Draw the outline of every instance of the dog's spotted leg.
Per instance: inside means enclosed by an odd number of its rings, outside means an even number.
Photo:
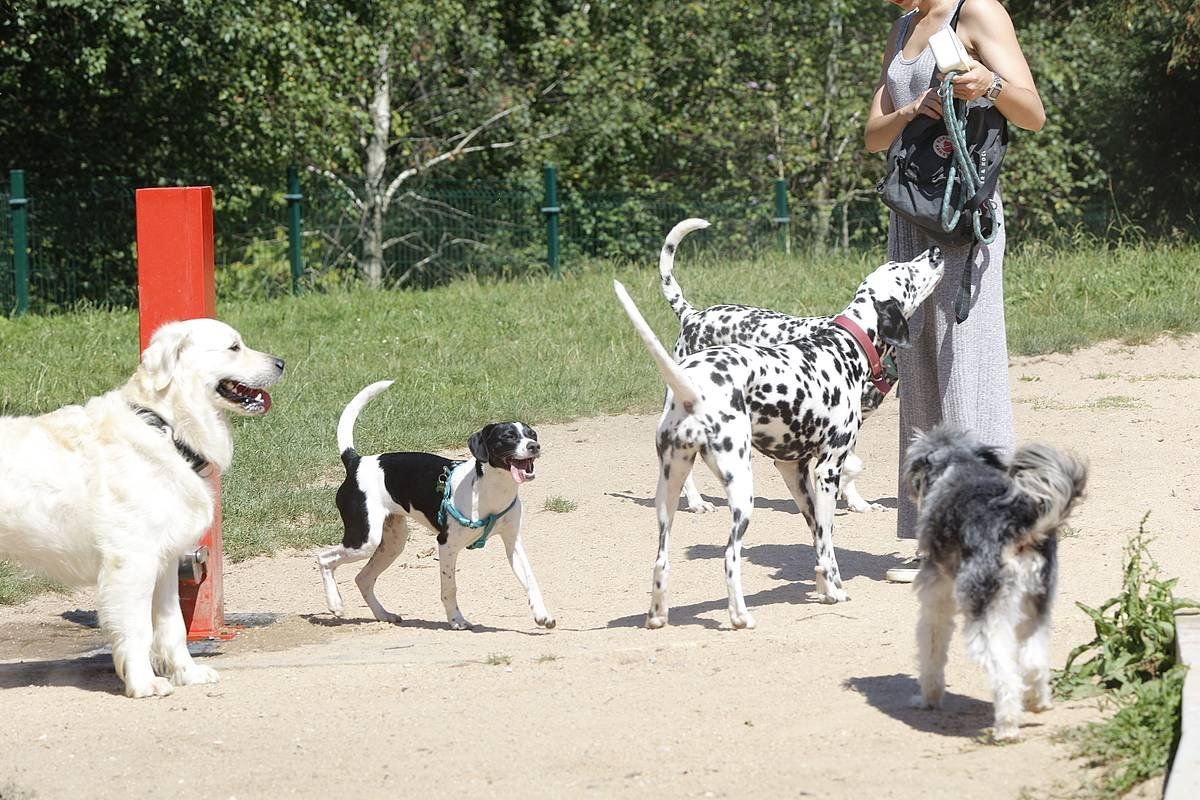
[[[394,561],[403,552],[409,532],[405,518],[399,514],[388,515],[382,525],[382,534],[379,545],[371,556],[368,562],[358,574],[355,579],[361,594],[377,620],[390,623],[402,621],[400,615],[387,611],[379,601],[374,591],[374,587],[378,578]]]
[[[691,469],[689,468],[683,484],[683,491],[687,510],[696,513],[707,513],[715,510],[715,505],[703,499],[696,485]],[[666,419],[673,409],[672,394],[668,391],[664,401],[664,406],[660,422]],[[677,362],[687,355],[687,350],[681,350],[677,342],[674,357]]]
[[[864,468],[862,461],[852,450],[847,455],[841,474],[839,492],[840,496],[846,501],[847,507],[852,512],[861,513],[885,509],[880,503],[872,503],[865,500],[857,489],[855,481],[856,477],[861,474]]]
[[[530,608],[536,625],[552,630],[557,623],[547,610],[539,587],[530,565],[520,537],[520,528],[521,522],[520,511],[514,511],[518,516],[508,525],[499,531],[505,546],[508,559],[514,574],[526,592]]]
[[[689,474],[695,459],[695,450],[683,450],[669,445],[660,449],[660,466],[655,501],[659,531],[658,550],[653,572],[651,604],[646,623],[648,628],[656,629],[665,626],[668,620],[668,607],[667,602],[669,567],[668,552],[670,533],[679,495],[685,476]]]
[[[793,497],[813,536],[816,561],[815,582],[817,591],[827,603],[841,602],[851,599],[842,587],[839,571],[833,549],[831,532],[836,500],[836,480],[827,471],[822,480],[815,482],[809,472],[807,462],[775,461],[775,465]]]
[[[715,506],[711,502],[704,500],[695,483],[693,475],[689,472],[683,487],[687,510],[698,513],[707,513],[715,510]]]
[[[940,708],[945,689],[944,671],[948,656],[948,650],[953,632],[956,604],[953,593],[953,580],[940,574],[931,562],[926,562],[913,584],[919,600],[919,614],[917,628],[917,654],[920,692],[911,698],[910,705],[919,708]]]
[[[462,614],[457,603],[456,564],[459,550],[449,544],[439,544],[439,561],[441,580],[441,597],[450,627],[454,630],[468,630],[472,625]]]
[[[218,673],[213,668],[195,663],[187,647],[186,638],[187,632],[180,605],[177,573],[172,563],[158,578],[154,591],[152,615],[153,628],[152,660],[160,673],[176,686],[215,683],[219,681]]]
[[[746,606],[741,579],[741,559],[742,541],[749,524],[754,502],[752,475],[749,460],[748,447],[745,458],[736,468],[725,472],[726,492],[731,512],[731,534],[725,553],[725,567],[729,600],[729,609],[731,624],[735,629],[754,629],[756,622]]]
[[[174,690],[170,680],[155,675],[151,660],[153,631],[151,610],[159,567],[152,556],[122,554],[104,554],[97,581],[97,609],[100,626],[110,640],[115,671],[124,683],[126,696],[133,698],[170,695]]]
[[[844,602],[850,599],[843,587],[833,544],[832,533],[838,486],[838,472],[832,465],[832,460],[821,459],[812,475],[807,476],[807,484],[812,501],[814,546],[817,564],[815,570],[816,587],[826,603]]]

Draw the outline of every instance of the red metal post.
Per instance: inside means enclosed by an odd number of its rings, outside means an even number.
[[[167,322],[204,317],[215,317],[214,257],[211,187],[195,187],[138,189],[136,194],[139,328],[141,350],[145,349],[153,332]],[[220,476],[214,473],[210,479],[216,502],[216,511],[212,525],[197,544],[209,551],[200,582],[184,578],[180,582],[180,600],[190,640],[232,637],[224,625],[222,551],[220,500]]]

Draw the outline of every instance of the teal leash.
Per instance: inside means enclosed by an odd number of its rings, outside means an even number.
[[[457,462],[448,466],[444,469],[441,482],[444,486],[443,497],[437,516],[438,527],[445,527],[447,514],[464,527],[472,529],[483,528],[483,533],[466,549],[482,549],[486,544],[488,538],[496,523],[502,517],[515,506],[518,499],[515,495],[508,507],[498,513],[490,514],[479,520],[469,518],[456,508],[452,499],[452,485],[450,479],[450,475],[454,468],[465,462]]]
[[[984,181],[986,168],[975,165],[970,159],[966,138],[967,102],[954,100],[952,78],[960,73],[950,71],[944,79],[939,90],[943,112],[943,120],[953,148],[953,156],[948,172],[947,183],[943,198],[941,216],[942,229],[948,232],[953,231],[958,224],[967,199],[978,192]],[[973,211],[972,225],[975,238],[979,244],[990,245],[996,238],[998,226],[994,224],[989,234],[985,236],[981,229],[982,207]],[[956,180],[961,184],[958,204],[952,201]]]

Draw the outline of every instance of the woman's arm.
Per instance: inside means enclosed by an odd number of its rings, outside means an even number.
[[[1012,22],[1006,10],[997,0],[968,0],[962,7],[957,31],[966,48],[978,56],[970,70],[953,78],[955,98],[970,100],[983,96],[992,85],[994,73],[1001,77],[1003,87],[995,105],[1009,121],[1021,128],[1033,131],[1041,130],[1045,123],[1045,111],[1027,62],[1020,47]]]
[[[886,73],[893,56],[899,29],[899,21],[893,26],[884,55],[882,69],[871,101],[869,113],[865,128],[865,141],[868,152],[879,152],[887,149],[910,121],[920,113],[935,118],[941,118],[941,102],[935,90],[928,90],[917,100],[899,109],[895,108],[886,87]]]

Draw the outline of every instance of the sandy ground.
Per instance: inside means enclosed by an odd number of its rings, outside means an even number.
[[[1069,703],[1028,719],[1018,745],[987,744],[992,708],[982,669],[967,662],[960,637],[953,642],[945,711],[912,711],[915,603],[909,587],[884,582],[884,571],[913,547],[894,538],[897,406],[891,399],[863,429],[858,450],[868,465],[859,488],[887,510],[865,514],[838,513],[834,542],[852,602],[826,607],[814,599],[811,538],[777,474],[765,459],[755,461],[758,500],[747,538],[743,581],[758,629],[729,630],[722,562],[729,517],[716,481],[702,469],[700,490],[719,506],[714,515],[679,514],[672,542],[671,626],[658,632],[643,629],[655,543],[653,416],[609,417],[540,428],[546,450],[537,481],[525,487],[527,550],[558,627],[549,633],[535,627],[498,542],[460,558],[460,602],[475,631],[449,631],[439,601],[432,537],[418,538],[378,586],[383,603],[406,618],[397,626],[373,622],[353,583],[354,566],[339,574],[350,618],[338,622],[327,613],[311,553],[289,553],[227,566],[227,611],[277,613],[275,624],[248,630],[204,657],[223,677],[219,685],[183,688],[167,699],[132,701],[122,697],[107,654],[86,655],[101,643],[89,623],[92,595],[43,596],[21,607],[0,609],[0,797],[160,797],[191,793],[223,798],[436,796],[441,797],[772,797],[888,798],[1053,796],[1079,785],[1080,769],[1056,734],[1100,715],[1091,703]],[[1052,642],[1056,666],[1092,632],[1076,601],[1095,606],[1118,591],[1123,546],[1147,510],[1161,571],[1180,578],[1179,594],[1200,596],[1200,407],[1200,336],[1133,348],[1107,343],[1073,354],[1014,360],[1010,372],[1020,437],[1071,447],[1091,459],[1090,491],[1061,546],[1061,584]],[[551,496],[578,504],[565,514],[543,507]]]

